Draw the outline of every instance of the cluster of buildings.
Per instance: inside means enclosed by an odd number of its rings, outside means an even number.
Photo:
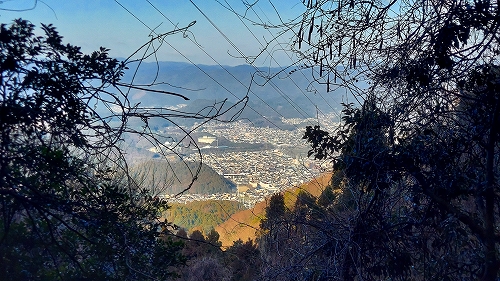
[[[167,199],[171,203],[180,203],[184,204],[195,201],[215,200],[224,201],[236,201],[240,202],[247,208],[251,208],[257,203],[262,201],[266,198],[279,191],[274,189],[269,189],[258,187],[258,188],[244,192],[226,193],[221,193],[205,195],[201,194],[183,194],[178,196],[168,195],[163,195],[163,198]]]
[[[276,128],[264,127],[256,127],[248,122],[241,120],[229,123],[210,123],[201,128],[201,132],[206,132],[216,136],[223,137],[234,143],[266,144],[271,144],[275,146],[294,146],[299,145],[304,146],[304,141],[301,139],[304,132],[303,127],[293,131],[281,130]]]
[[[306,157],[308,146],[302,138],[305,129],[301,128],[291,131],[286,131],[273,128],[263,128],[255,127],[250,123],[242,121],[228,123],[214,123],[205,125],[200,131],[202,136],[198,138],[198,143],[209,145],[216,148],[219,138],[225,138],[234,143],[263,144],[269,144],[270,148],[254,151],[238,151],[219,149],[202,151],[203,163],[214,169],[217,173],[234,182],[238,187],[234,193],[226,193],[205,195],[197,194],[184,194],[177,197],[169,197],[169,201],[174,202],[186,203],[191,201],[210,200],[232,200],[239,201],[249,207],[273,194],[310,180],[329,169],[331,165],[329,162],[319,162]],[[192,154],[185,157],[184,160],[191,161],[200,161],[198,154]],[[301,150],[304,154],[289,155],[286,151]],[[332,120],[324,120],[327,127],[332,125]],[[282,120],[291,123],[300,123],[299,120]]]

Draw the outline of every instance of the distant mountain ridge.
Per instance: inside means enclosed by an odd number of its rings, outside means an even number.
[[[129,82],[133,80],[133,84],[148,86],[154,84],[151,89],[168,91],[183,95],[189,98],[189,102],[175,96],[137,90],[131,90],[131,103],[137,103],[149,107],[164,107],[185,104],[190,106],[193,102],[199,104],[201,99],[207,104],[213,104],[227,99],[228,103],[234,104],[248,95],[250,101],[240,117],[252,120],[264,117],[274,119],[279,117],[292,118],[314,118],[318,111],[326,113],[340,108],[339,104],[343,98],[342,94],[334,92],[325,93],[326,87],[322,85],[316,85],[317,94],[306,90],[313,90],[311,72],[304,72],[296,71],[292,68],[284,70],[277,68],[262,67],[258,68],[249,65],[231,66],[224,66],[224,69],[217,65],[196,65],[180,62],[163,62],[142,62],[136,73],[136,65],[131,64],[123,77],[123,82]],[[266,76],[273,76],[272,80],[268,81]]]

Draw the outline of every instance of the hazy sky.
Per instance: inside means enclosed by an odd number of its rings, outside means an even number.
[[[188,33],[179,33],[165,37],[166,43],[162,45],[157,53],[159,61],[191,61],[198,64],[210,64],[237,65],[247,63],[241,56],[240,52],[247,56],[256,56],[266,41],[271,41],[274,30],[269,30],[245,20],[248,29],[238,17],[223,7],[221,3],[231,8],[257,22],[280,24],[278,13],[284,21],[298,17],[305,8],[300,0],[272,0],[275,10],[268,0],[243,0],[256,4],[251,6],[245,5],[239,0],[197,0],[127,0],[6,0],[0,2],[0,17],[2,23],[8,23],[19,17],[29,20],[37,26],[41,23],[53,23],[64,37],[64,41],[82,47],[83,52],[90,52],[102,46],[109,48],[112,56],[119,57],[127,57],[149,40],[152,28],[157,35],[168,32],[178,27],[185,27],[194,21],[197,23],[190,27]],[[289,54],[282,52],[274,42],[273,55],[282,65],[290,64]],[[259,66],[274,63],[267,52],[264,52],[254,64]],[[279,43],[290,42],[291,33],[280,36]],[[236,50],[210,22],[210,21],[240,50]],[[7,9],[20,10],[31,9],[26,11],[10,11]],[[213,57],[215,61],[203,52],[204,51]],[[155,42],[154,46],[159,47],[159,42]],[[193,41],[198,43],[199,47]]]

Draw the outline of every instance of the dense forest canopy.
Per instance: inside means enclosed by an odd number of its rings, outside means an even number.
[[[169,208],[166,213],[167,220],[178,226],[188,230],[192,230],[194,229],[202,231],[205,233],[209,233],[209,231],[230,218],[235,213],[244,209],[244,207],[242,203],[236,201],[212,200],[206,200],[204,201],[195,201],[184,204],[174,203],[170,204]]]

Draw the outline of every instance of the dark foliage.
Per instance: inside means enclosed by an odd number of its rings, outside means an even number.
[[[193,231],[188,238],[184,230],[181,229],[177,234],[178,239],[186,244],[182,252],[189,258],[187,266],[182,269],[179,280],[232,280],[236,281],[245,280],[255,280],[259,273],[261,265],[261,260],[260,253],[255,243],[250,240],[244,242],[240,240],[234,242],[232,246],[222,251],[218,232],[213,229],[205,236],[198,230]]]
[[[129,176],[119,144],[121,134],[127,131],[127,117],[132,115],[140,118],[141,114],[128,107],[126,96],[122,95],[118,86],[126,64],[109,57],[105,48],[88,55],[82,54],[79,47],[62,43],[62,38],[52,25],[42,25],[43,35],[36,37],[33,25],[23,20],[16,20],[11,25],[2,24],[0,28],[0,260],[0,276],[13,280],[140,280],[164,278],[174,275],[171,267],[184,262],[180,252],[183,244],[167,239],[169,224],[158,219],[166,203],[154,197]],[[123,112],[102,117],[94,110],[98,106],[118,106]],[[107,122],[121,118],[120,125],[114,129]]]
[[[286,24],[297,28],[296,53],[304,62],[304,66],[319,69],[318,83],[327,83],[327,90],[340,87],[349,91],[357,103],[344,104],[342,124],[335,132],[328,132],[319,127],[308,127],[304,137],[311,145],[310,156],[331,160],[336,171],[336,177],[332,179],[332,191],[324,191],[319,205],[304,204],[286,212],[282,219],[272,225],[263,225],[267,230],[263,253],[269,259],[262,276],[267,279],[332,280],[496,280],[500,277],[499,232],[500,189],[499,184],[500,123],[499,10],[498,1],[305,1],[306,11],[298,22]],[[277,249],[281,254],[273,254],[270,249]],[[330,205],[324,198],[331,198]]]

